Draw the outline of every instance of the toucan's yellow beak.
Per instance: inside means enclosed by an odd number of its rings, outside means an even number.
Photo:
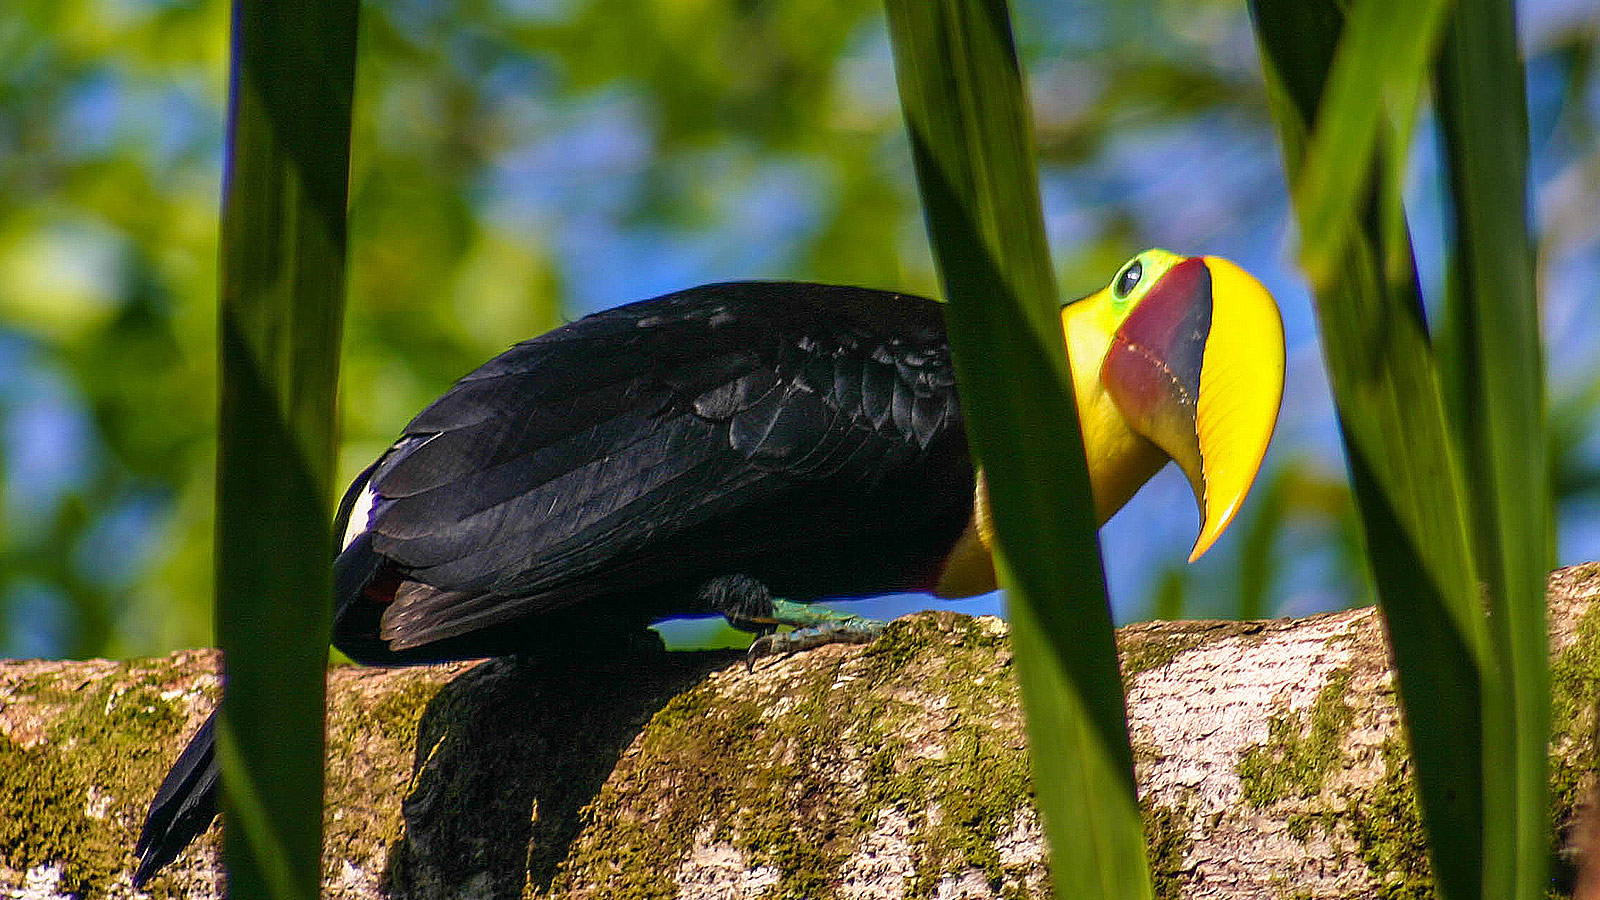
[[[1237,512],[1257,473],[1275,426],[1283,390],[1285,356],[1282,323],[1275,301],[1259,282],[1230,261],[1215,257],[1184,257],[1154,249],[1131,260],[1108,288],[1062,310],[1077,382],[1080,353],[1097,344],[1105,349],[1092,379],[1110,403],[1100,403],[1099,420],[1110,418],[1103,408],[1112,405],[1127,429],[1148,445],[1158,464],[1162,455],[1175,461],[1187,476],[1201,510],[1201,528],[1189,560],[1194,561],[1214,543]],[[1102,421],[1084,427],[1092,474],[1098,465],[1104,471],[1125,471],[1138,482],[1106,491],[1115,509],[1153,472],[1148,463],[1128,463],[1138,450],[1116,450],[1117,442],[1101,439],[1098,454],[1091,433],[1120,431]],[[1080,420],[1086,415],[1085,399],[1080,395]]]

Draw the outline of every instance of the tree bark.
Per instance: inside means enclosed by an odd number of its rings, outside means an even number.
[[[1005,623],[936,612],[900,619],[873,645],[828,647],[746,668],[737,652],[668,653],[649,646],[406,670],[331,670],[324,892],[332,898],[414,897],[967,898],[1042,896],[1048,892],[1039,825],[1032,803]],[[1379,617],[1369,608],[1286,621],[1149,623],[1119,631],[1142,801],[1160,896],[1194,898],[1431,897],[1431,884]],[[130,896],[131,847],[148,800],[172,758],[215,701],[215,653],[192,650],[156,660],[0,663],[0,895],[22,898]],[[1549,584],[1555,731],[1552,737],[1553,848],[1559,877],[1570,885],[1581,809],[1592,783],[1600,663],[1600,564],[1557,571]],[[151,896],[217,897],[215,828],[148,887]]]

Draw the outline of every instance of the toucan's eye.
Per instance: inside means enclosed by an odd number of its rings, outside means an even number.
[[[1138,284],[1142,276],[1143,269],[1141,260],[1134,260],[1120,273],[1115,283],[1113,290],[1114,297],[1119,300],[1126,299]]]

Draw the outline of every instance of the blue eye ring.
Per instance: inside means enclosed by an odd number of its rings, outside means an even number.
[[[1142,278],[1143,270],[1142,261],[1135,259],[1119,273],[1113,287],[1113,297],[1118,300],[1125,300],[1137,286]]]

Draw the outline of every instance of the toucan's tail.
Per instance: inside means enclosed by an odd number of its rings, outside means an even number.
[[[217,813],[220,771],[215,752],[215,729],[217,712],[213,711],[172,766],[152,801],[135,849],[138,865],[132,881],[136,888],[141,886],[208,828]],[[365,565],[371,557],[363,545],[355,554],[341,554],[335,565],[334,578],[339,591],[349,594],[359,594],[364,578],[371,578],[370,566],[352,565],[351,561]],[[370,467],[359,475],[342,500],[335,521],[335,532],[342,535],[354,503],[371,472]],[[335,611],[341,609],[349,600],[335,599]]]
[[[207,829],[217,812],[220,772],[215,753],[215,729],[217,715],[214,711],[193,737],[162,782],[150,806],[134,852],[139,862],[132,883],[139,888],[157,872],[177,857],[186,846]],[[341,622],[351,617],[346,609],[358,603],[367,582],[375,575],[381,559],[370,551],[371,536],[363,534],[335,561],[333,579],[335,584],[334,613]],[[371,466],[357,477],[342,501],[335,522],[335,534],[343,534],[354,505],[372,472]],[[376,643],[369,649],[366,644],[376,642],[376,623],[374,618],[370,643],[358,631],[345,640],[355,650],[371,649],[367,655],[385,662]]]
[[[214,711],[190,741],[163,781],[152,802],[135,849],[139,864],[133,878],[133,887],[140,887],[161,868],[174,859],[192,841],[207,829],[216,814],[220,772],[215,753],[215,724],[217,715]]]

